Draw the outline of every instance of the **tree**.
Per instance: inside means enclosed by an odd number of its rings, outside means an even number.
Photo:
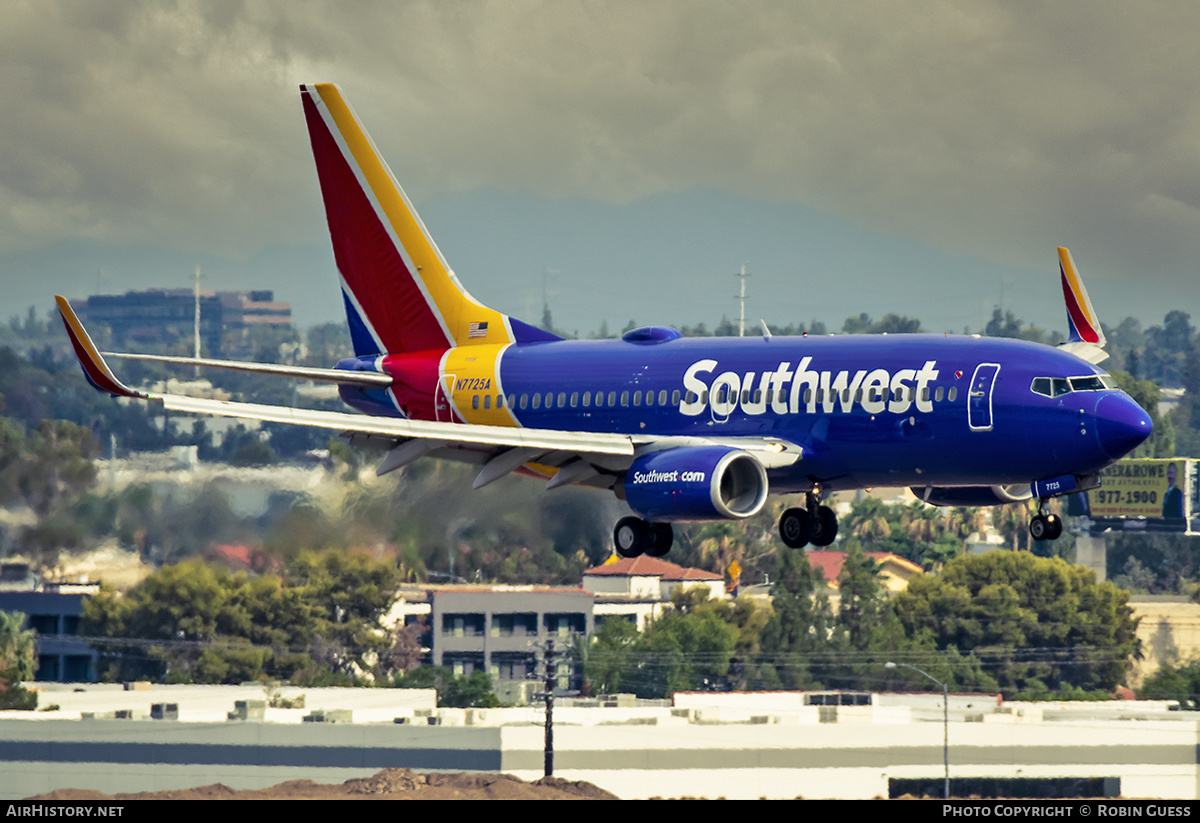
[[[488,708],[500,706],[500,702],[492,691],[491,679],[485,672],[477,670],[466,676],[458,676],[448,669],[429,665],[423,665],[405,674],[395,677],[392,684],[395,688],[410,688],[433,689],[437,692],[437,706],[442,707],[465,708]]]
[[[634,655],[641,642],[641,635],[633,621],[617,617],[612,617],[604,620],[593,636],[584,663],[584,677],[594,694],[611,694],[620,692],[623,687],[628,688],[628,682],[636,667]]]
[[[827,603],[819,573],[814,571],[803,548],[785,551],[780,560],[778,578],[771,588],[773,614],[762,633],[762,653],[759,659],[759,677],[765,687],[804,688],[815,685],[811,655],[827,650]]]
[[[700,609],[685,613],[676,607],[666,611],[648,626],[639,644],[640,660],[635,692],[641,697],[668,697],[675,691],[711,691],[724,684],[739,637],[739,631],[711,609]]]
[[[960,556],[965,556],[967,541],[971,535],[982,530],[989,520],[989,514],[979,507],[954,507],[947,512],[947,531],[960,540],[961,548]]]
[[[23,628],[25,614],[0,611],[0,709],[34,710],[37,704],[37,693],[24,688],[20,683],[33,679],[36,669],[36,651],[35,632]]]
[[[848,541],[846,558],[838,578],[838,603],[837,626],[850,649],[861,650],[871,647],[875,631],[879,624],[882,603],[878,564],[864,555],[857,540]]]
[[[1128,603],[1129,595],[1107,582],[1097,582],[1092,571],[1054,559],[1039,558],[1029,553],[993,551],[982,555],[960,558],[946,564],[941,575],[928,575],[914,579],[893,601],[895,612],[910,639],[927,640],[934,648],[974,656],[993,673],[998,687],[1008,696],[1025,691],[1050,691],[1060,688],[1111,691],[1123,681],[1129,669],[1131,657],[1141,652],[1136,633],[1137,622]]]
[[[372,669],[396,642],[380,623],[391,604],[396,568],[361,556],[345,557],[332,552],[323,555],[303,554],[283,576],[238,574],[194,560],[164,567],[121,596],[107,588],[85,602],[80,633],[112,639],[98,644],[111,664],[106,679],[149,679],[171,682],[229,683],[255,679],[301,679],[313,685],[352,685]]]
[[[1163,665],[1146,679],[1136,693],[1140,699],[1161,700],[1177,700],[1183,708],[1193,710],[1200,709],[1200,661],[1193,660],[1179,665]]]

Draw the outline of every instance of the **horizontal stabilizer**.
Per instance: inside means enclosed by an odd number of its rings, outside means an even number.
[[[382,388],[390,387],[394,381],[391,376],[375,372],[292,366],[202,358],[107,352],[107,357],[164,363],[174,365],[207,367],[330,383]]]

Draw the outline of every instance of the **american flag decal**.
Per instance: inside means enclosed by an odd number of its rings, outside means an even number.
[[[488,324],[487,322],[471,322],[469,325],[468,338],[477,338],[486,337]]]

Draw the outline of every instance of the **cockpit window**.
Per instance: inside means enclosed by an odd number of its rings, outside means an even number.
[[[1108,375],[1087,375],[1089,376],[1067,378],[1055,377],[1038,377],[1033,379],[1030,390],[1037,394],[1049,397],[1058,397],[1076,391],[1096,391],[1114,388],[1115,384]]]
[[[1093,376],[1069,378],[1072,391],[1096,391],[1103,390],[1105,386],[1102,380],[1099,376],[1091,375]]]

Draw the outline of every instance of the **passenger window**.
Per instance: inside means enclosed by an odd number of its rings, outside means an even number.
[[[944,387],[940,386],[936,388],[935,397],[935,402],[939,403],[943,401],[944,395]]]
[[[491,406],[491,394],[483,396],[483,406],[484,410],[490,410]]]
[[[615,391],[609,391],[607,398],[607,406],[612,407],[616,405],[616,398],[617,396]]]
[[[579,393],[577,392],[573,392],[570,397],[570,405],[572,408],[577,407],[578,403]]]
[[[634,391],[633,394],[633,406],[641,406],[641,391]]]
[[[590,407],[590,399],[591,395],[590,391],[583,393],[582,399],[582,403],[583,407]]]
[[[663,406],[667,405],[667,399],[668,395],[666,390],[660,390],[658,397],[658,405]]]
[[[532,396],[532,408],[536,410],[540,408],[541,402],[541,394],[537,393]]]
[[[528,398],[527,394],[522,393],[520,397],[519,405],[522,410],[526,409],[528,405]]]
[[[930,398],[930,393],[929,388],[930,387],[926,386],[922,388],[921,399],[922,402],[928,402]]]
[[[566,404],[566,392],[559,392],[557,399],[557,404],[558,408],[563,408]]]
[[[681,394],[680,390],[677,389],[672,392],[671,401],[672,405],[678,406],[680,404]],[[694,394],[691,392],[688,393],[688,402],[694,402]]]
[[[948,402],[953,402],[956,400],[957,388],[952,385],[949,390],[948,397]]]
[[[472,408],[477,410],[479,407],[479,395],[473,395],[472,400]]]
[[[621,393],[620,404],[623,407],[629,407],[629,398],[630,392],[627,390]]]

